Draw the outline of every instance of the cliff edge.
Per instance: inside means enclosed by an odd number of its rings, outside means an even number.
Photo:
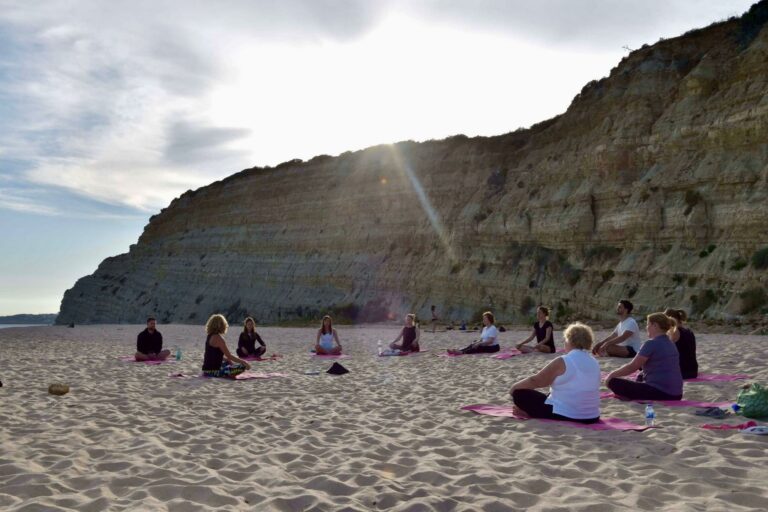
[[[235,322],[248,313],[263,321],[309,319],[329,311],[352,318],[378,320],[412,310],[425,316],[433,303],[445,319],[465,320],[490,307],[505,320],[527,319],[538,302],[553,306],[556,320],[611,318],[616,300],[629,297],[641,313],[669,306],[685,307],[695,316],[738,321],[764,317],[768,303],[768,37],[768,2],[763,0],[742,16],[631,52],[606,78],[588,83],[563,114],[528,129],[493,137],[456,137],[420,143],[407,142],[244,171],[178,198],[153,218],[128,253],[106,259],[91,276],[82,277],[64,296],[56,323],[142,322],[151,313],[163,322],[202,323],[212,312],[222,312]]]

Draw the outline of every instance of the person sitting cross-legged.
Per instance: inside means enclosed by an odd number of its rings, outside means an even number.
[[[161,333],[156,330],[156,319],[153,317],[149,317],[146,323],[147,327],[137,336],[137,348],[134,358],[138,361],[161,361],[167,359],[171,351],[162,348],[163,340]]]
[[[646,328],[649,340],[643,343],[639,353],[627,364],[609,374],[605,379],[606,385],[617,397],[629,400],[681,400],[683,393],[683,380],[680,368],[678,350],[666,333],[675,325],[675,320],[661,312],[648,315]],[[632,374],[638,370],[642,370],[636,381],[621,378]]]
[[[573,421],[581,423],[596,423],[600,417],[600,394],[601,374],[599,364],[590,352],[594,339],[594,335],[590,327],[581,323],[573,323],[567,327],[564,333],[565,345],[565,354],[550,361],[544,368],[534,375],[521,380],[514,384],[510,392],[513,400],[515,413],[524,417]],[[548,395],[536,390],[550,386],[550,391]]]
[[[455,355],[465,354],[492,353],[498,352],[500,348],[498,341],[498,331],[495,325],[495,319],[492,312],[487,311],[481,316],[484,326],[482,330],[480,339],[472,343],[468,346],[462,349],[448,349],[448,354]]]

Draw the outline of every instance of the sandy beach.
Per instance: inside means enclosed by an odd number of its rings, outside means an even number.
[[[304,375],[311,369],[325,370],[331,362],[310,360],[308,350],[315,331],[307,328],[259,328],[270,352],[285,354],[278,361],[253,364],[256,372],[282,372],[287,377],[239,382],[169,377],[170,373],[198,375],[202,357],[202,326],[160,325],[165,347],[181,346],[184,355],[180,363],[155,366],[122,362],[117,357],[133,353],[140,326],[108,326],[11,328],[0,330],[0,447],[0,509],[7,511],[67,510],[88,511],[117,510],[361,510],[508,510],[575,511],[668,510],[768,510],[767,437],[746,436],[736,431],[706,431],[699,426],[708,421],[694,415],[691,408],[656,407],[659,429],[643,432],[597,432],[548,423],[481,416],[460,409],[464,404],[507,404],[510,384],[544,365],[551,356],[533,355],[497,360],[485,357],[436,358],[445,348],[465,345],[476,333],[446,332],[422,333],[422,347],[430,351],[415,357],[375,358],[376,342],[395,338],[397,326],[338,327],[342,343],[352,358],[341,362],[352,372],[344,376]],[[766,337],[698,334],[701,370],[710,373],[744,373],[763,383],[768,382]],[[715,401],[734,400],[743,381],[687,384],[684,398]],[[602,414],[643,424],[643,405],[604,399]],[[68,383],[72,391],[61,398],[47,394],[49,383]],[[519,331],[501,334],[503,348],[525,336]],[[623,361],[603,359],[602,370],[617,368]],[[233,348],[239,328],[233,327],[226,337]],[[727,424],[746,421],[740,417],[723,420]]]

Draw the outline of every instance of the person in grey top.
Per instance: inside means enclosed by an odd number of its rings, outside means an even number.
[[[675,345],[668,337],[667,332],[676,324],[674,319],[663,313],[659,312],[648,315],[646,328],[649,339],[642,346],[639,352],[631,362],[612,372],[606,378],[606,386],[620,398],[631,400],[681,400],[683,393],[683,381],[680,369],[678,351]],[[638,370],[642,370],[641,377],[637,382],[621,378],[629,375]]]

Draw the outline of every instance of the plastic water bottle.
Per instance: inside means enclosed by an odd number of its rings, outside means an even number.
[[[382,341],[378,339],[377,346],[378,355],[381,356],[383,352],[382,345]]]
[[[182,357],[182,351],[180,347],[177,347],[175,357],[176,361],[181,361]]]
[[[650,403],[646,405],[645,412],[645,425],[648,427],[652,427],[655,425],[655,421],[656,415],[653,407]]]

